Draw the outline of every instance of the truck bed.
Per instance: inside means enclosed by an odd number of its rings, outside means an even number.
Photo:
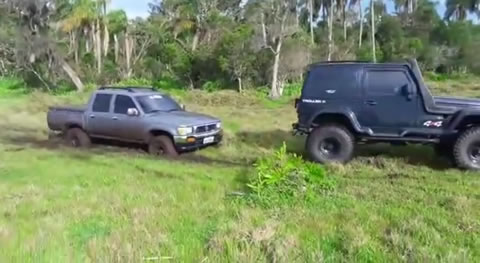
[[[50,107],[47,116],[47,120],[48,126],[51,130],[56,131],[63,131],[67,127],[71,125],[76,125],[84,128],[84,114],[86,110],[86,106],[61,106],[59,107]]]

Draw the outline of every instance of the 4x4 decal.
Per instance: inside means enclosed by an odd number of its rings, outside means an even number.
[[[443,126],[443,121],[427,121],[423,123],[423,126],[430,127],[434,127],[439,128]]]

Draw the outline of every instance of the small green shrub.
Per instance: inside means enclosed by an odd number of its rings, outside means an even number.
[[[11,77],[0,77],[0,96],[2,96],[24,94],[28,92],[26,85],[26,83],[22,80],[17,78]]]
[[[296,83],[289,83],[285,85],[283,96],[292,97],[300,97],[303,85],[303,84],[299,82],[294,82]]]
[[[219,81],[208,81],[203,84],[201,89],[206,91],[209,92],[213,92],[218,91],[223,89],[223,86],[221,82]]]
[[[159,80],[155,81],[153,85],[156,89],[168,91],[171,90],[180,90],[184,89],[184,86],[178,81],[173,78],[167,77]]]
[[[117,83],[117,85],[122,86],[152,86],[152,81],[147,79],[141,78],[129,78],[131,79],[126,79],[121,81]]]
[[[306,202],[313,201],[318,194],[324,193],[335,189],[336,181],[331,178],[326,176],[324,168],[320,165],[304,161],[301,157],[294,154],[288,154],[285,142],[283,147],[270,156],[259,160],[255,165],[256,171],[256,177],[247,186],[253,191],[249,197],[255,202],[267,206],[277,206],[282,204],[291,205],[300,202]]]

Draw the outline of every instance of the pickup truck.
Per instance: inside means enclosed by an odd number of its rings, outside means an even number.
[[[425,84],[416,60],[409,60],[404,63],[327,62],[311,65],[300,97],[295,104],[298,116],[298,123],[293,124],[295,133],[308,135],[306,149],[312,160],[322,163],[338,162],[345,163],[352,160],[356,143],[368,143],[385,142],[393,145],[415,143],[434,145],[437,152],[453,159],[458,167],[471,170],[480,170],[480,100],[476,99],[447,97],[433,97]]]
[[[166,93],[158,92],[151,88],[137,87],[102,87],[93,94],[88,104],[84,107],[50,107],[47,116],[48,127],[53,131],[63,134],[67,143],[74,147],[89,147],[92,142],[91,138],[96,138],[138,143],[147,145],[150,153],[156,155],[176,156],[180,152],[193,150],[220,143],[222,139],[222,124],[219,119],[198,113],[188,112]]]

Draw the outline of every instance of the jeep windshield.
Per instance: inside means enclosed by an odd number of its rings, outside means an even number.
[[[138,101],[143,110],[146,114],[158,112],[163,112],[182,111],[181,106],[177,102],[167,95],[154,94],[156,95],[141,96],[137,97],[137,101]]]

